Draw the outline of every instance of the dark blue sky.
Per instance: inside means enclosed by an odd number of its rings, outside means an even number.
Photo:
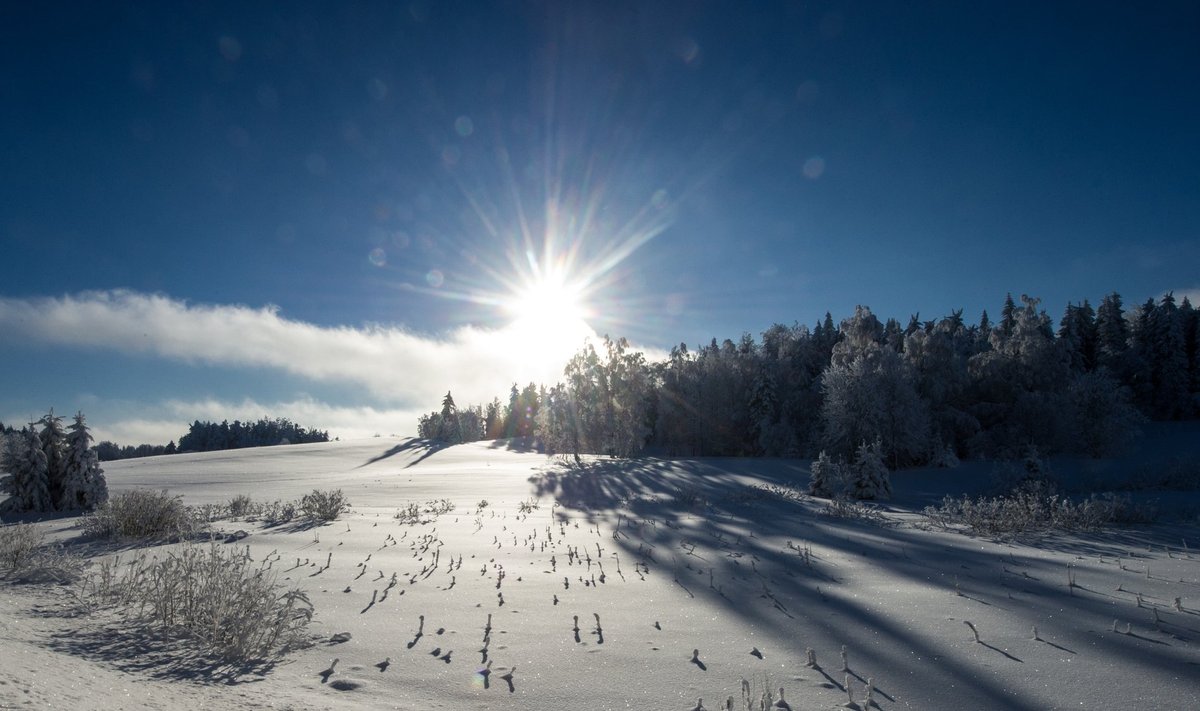
[[[439,340],[465,326],[498,330],[510,317],[492,303],[529,275],[524,251],[574,254],[570,278],[588,278],[589,325],[655,348],[760,332],[774,322],[814,323],[828,309],[839,320],[863,302],[885,317],[997,310],[1006,292],[1036,294],[1057,319],[1066,303],[1118,290],[1128,301],[1200,288],[1200,6],[1195,3],[639,3],[435,2],[421,3],[49,3],[0,9],[0,295],[10,310],[45,310],[44,298],[118,289],[204,307],[276,305],[285,320],[328,329],[376,324]],[[325,379],[212,356],[208,368],[159,352],[131,356],[111,344],[61,343],[25,334],[0,348],[0,415],[79,397],[160,401],[166,397],[279,398],[284,391],[336,402]],[[80,347],[97,363],[70,385],[13,373],[48,355],[66,361]],[[358,389],[341,404],[426,405]],[[170,384],[134,388],[131,370]]]

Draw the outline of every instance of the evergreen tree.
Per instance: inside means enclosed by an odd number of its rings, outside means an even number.
[[[822,450],[817,459],[812,462],[810,466],[811,475],[809,489],[809,495],[825,498],[832,498],[841,492],[844,484],[842,468],[830,458],[826,451]]]
[[[8,510],[40,512],[52,511],[54,507],[48,489],[46,456],[41,447],[41,442],[34,427],[33,422],[27,428],[5,437],[1,467],[10,474],[2,480],[4,491],[12,497],[6,501],[5,506]]]
[[[1182,321],[1172,293],[1166,293],[1150,315],[1149,354],[1152,385],[1152,414],[1159,419],[1180,419],[1191,415],[1187,365],[1187,354]]]
[[[39,436],[41,449],[45,455],[47,483],[50,500],[56,505],[64,498],[64,483],[66,471],[65,432],[62,423],[62,418],[54,415],[53,408],[38,423],[42,428]]]
[[[1180,304],[1179,311],[1183,329],[1188,378],[1188,388],[1193,416],[1200,415],[1200,311],[1193,307],[1186,295]]]
[[[1016,306],[1011,293],[1007,293],[1001,314],[1001,320],[998,326],[1000,334],[1003,340],[1011,337],[1016,325]]]
[[[888,499],[892,494],[889,471],[884,461],[882,441],[877,439],[872,443],[862,442],[858,447],[852,469],[851,495],[856,499],[865,500]]]
[[[1080,305],[1068,304],[1058,332],[1059,341],[1067,352],[1071,369],[1076,372],[1089,372],[1096,367],[1096,352],[1098,335],[1094,312],[1086,300]]]
[[[90,445],[92,439],[82,412],[77,412],[66,439],[66,457],[63,495],[59,502],[59,510],[93,510],[108,500],[107,484],[95,450]]]
[[[449,390],[442,402],[440,429],[437,439],[450,444],[457,444],[463,441],[462,433],[459,423],[458,411],[452,396]]]
[[[1096,315],[1097,339],[1096,356],[1098,366],[1106,367],[1119,379],[1123,379],[1127,373],[1127,358],[1129,331],[1123,310],[1122,299],[1118,293],[1114,292],[1103,298]]]

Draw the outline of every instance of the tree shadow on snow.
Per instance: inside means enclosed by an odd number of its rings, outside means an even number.
[[[587,457],[579,464],[562,460],[529,478],[536,494],[557,500],[556,519],[561,523],[585,521],[610,525],[627,580],[646,575],[670,575],[687,594],[757,627],[771,629],[783,624],[803,635],[794,648],[847,645],[861,670],[890,669],[900,654],[938,661],[930,677],[952,680],[988,706],[1030,710],[1044,707],[1032,692],[1016,694],[952,650],[966,650],[972,643],[948,622],[933,621],[934,634],[959,635],[937,644],[886,612],[859,599],[843,582],[856,577],[855,568],[866,565],[925,596],[944,594],[947,608],[982,605],[1027,624],[1042,623],[1044,633],[1072,646],[1087,644],[1091,654],[1132,664],[1141,670],[1187,675],[1190,666],[1158,639],[1105,633],[1112,618],[1112,600],[1071,591],[1065,584],[1064,563],[1083,553],[1112,555],[1133,542],[1146,543],[1147,530],[1056,536],[1045,542],[1008,545],[907,526],[885,525],[853,516],[827,515],[828,501],[804,496],[810,476],[807,466],[784,460],[709,459],[672,461],[661,459],[615,460]],[[1077,610],[1069,625],[1050,624],[1068,604]],[[989,654],[999,653],[1016,664],[1021,658],[988,643]],[[1056,561],[1020,548],[1025,546],[1063,556]],[[902,505],[879,509],[894,515],[913,511]],[[1153,529],[1156,541],[1179,535]],[[628,559],[641,565],[630,576]]]
[[[428,439],[412,438],[391,448],[385,452],[369,459],[355,468],[362,468],[406,452],[421,452],[420,456],[415,460],[409,463],[406,468],[412,467],[436,453],[449,446],[447,443]]]

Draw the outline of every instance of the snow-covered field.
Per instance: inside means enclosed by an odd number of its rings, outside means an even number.
[[[781,460],[587,460],[581,471],[541,455],[486,442],[433,450],[417,440],[374,439],[132,460],[105,465],[111,490],[167,488],[190,504],[223,503],[241,493],[262,500],[297,498],[314,489],[343,488],[354,509],[335,522],[314,529],[223,520],[217,528],[250,533],[241,543],[257,561],[270,556],[282,582],[307,589],[315,606],[314,643],[264,672],[233,676],[176,648],[128,638],[101,619],[62,616],[63,589],[25,585],[0,587],[0,708],[637,709],[718,709],[731,695],[740,710],[743,678],[758,692],[766,682],[795,709],[834,709],[847,705],[847,680],[861,709],[868,679],[873,681],[872,707],[883,709],[1200,709],[1200,541],[1194,520],[1005,544],[926,528],[915,511],[984,468],[894,474],[895,499],[882,507],[886,523],[827,516],[824,501],[785,495],[808,482],[807,462]],[[416,525],[396,520],[397,510],[446,498],[454,509]],[[39,524],[71,546],[78,535],[73,518]],[[818,665],[805,665],[810,648]]]

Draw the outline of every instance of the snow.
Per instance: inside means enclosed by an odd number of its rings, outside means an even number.
[[[1200,536],[1185,521],[1008,544],[922,528],[915,510],[985,472],[983,464],[893,474],[895,498],[879,505],[892,522],[884,526],[821,514],[825,501],[765,494],[764,486],[807,488],[808,462],[764,459],[618,460],[585,457],[582,471],[540,454],[488,441],[435,449],[420,440],[372,439],[128,460],[104,464],[111,491],[165,487],[191,504],[222,503],[241,493],[260,501],[298,498],[313,489],[343,488],[354,508],[337,522],[310,529],[224,520],[218,527],[251,533],[240,544],[257,560],[277,551],[283,581],[308,590],[316,609],[314,646],[293,653],[266,673],[226,679],[176,649],[127,644],[110,619],[61,616],[64,589],[22,585],[0,586],[0,643],[7,673],[0,681],[0,708],[156,709],[184,706],[265,708],[692,709],[700,697],[709,710],[741,695],[741,678],[784,690],[792,709],[836,709],[847,703],[839,651],[846,644],[851,682],[861,706],[867,677],[875,681],[874,705],[882,709],[1197,708],[1200,702]],[[444,498],[455,509],[425,524],[405,525],[393,518],[398,509]],[[41,522],[53,537],[79,547],[73,518]],[[482,650],[489,616],[491,673],[484,685]],[[393,572],[400,583],[379,600]],[[820,667],[804,665],[811,646]],[[1077,586],[1068,587],[1068,564]]]

